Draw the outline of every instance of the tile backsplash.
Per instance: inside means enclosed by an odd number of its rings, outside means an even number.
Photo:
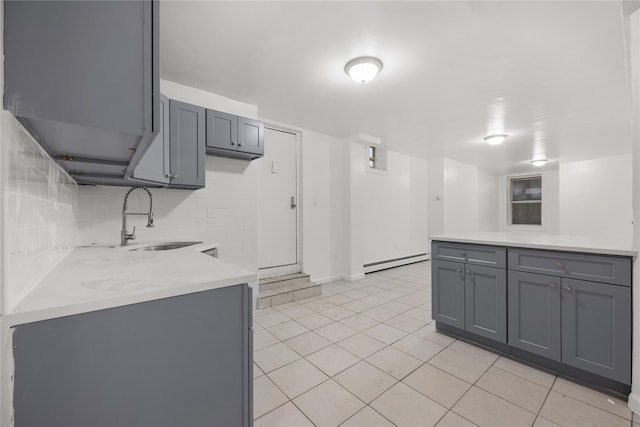
[[[77,240],[78,194],[77,185],[33,139],[12,114],[2,111],[2,140],[6,161],[3,165],[7,168],[2,190],[5,209],[4,224],[4,231],[6,262],[4,302],[4,312],[11,312],[48,272],[76,246]]]

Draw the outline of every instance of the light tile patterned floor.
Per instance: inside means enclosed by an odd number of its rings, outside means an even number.
[[[256,427],[351,426],[367,427],[386,426],[569,426],[617,426],[640,427],[640,423],[634,423],[626,402],[436,332],[431,317],[430,262],[423,262],[367,275],[365,279],[354,282],[339,281],[321,286],[323,295],[254,312],[254,413]]]

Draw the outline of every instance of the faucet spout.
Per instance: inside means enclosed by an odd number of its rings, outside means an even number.
[[[125,195],[123,204],[122,213],[121,245],[126,246],[129,240],[135,240],[135,226],[132,233],[128,233],[127,228],[127,215],[147,215],[147,228],[153,228],[152,196],[150,192],[146,187],[142,186],[135,186],[130,188]],[[149,208],[148,212],[144,213],[140,212],[127,212],[128,203],[128,199],[131,193],[136,189],[145,190],[149,197]]]

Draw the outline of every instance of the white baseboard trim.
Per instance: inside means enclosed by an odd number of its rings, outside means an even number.
[[[391,260],[368,265],[364,267],[365,273],[369,273],[386,269],[410,264],[418,262],[430,260],[429,254],[422,254],[418,255],[396,260]]]
[[[634,413],[639,414],[640,414],[640,395],[636,393],[632,392],[628,397],[628,406]]]
[[[359,274],[358,274],[350,276],[347,275],[343,276],[343,280],[350,281],[355,281],[360,280],[365,278],[365,274],[363,273]]]
[[[318,284],[325,284],[341,280],[343,279],[343,276],[339,275],[337,276],[330,276],[322,278],[318,278],[312,277],[311,276],[310,281]]]

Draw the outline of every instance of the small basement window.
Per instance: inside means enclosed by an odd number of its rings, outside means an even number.
[[[534,176],[509,178],[510,195],[509,210],[509,224],[515,226],[519,225],[528,226],[541,226],[542,208],[542,175]]]
[[[387,161],[386,150],[379,147],[373,146],[367,146],[367,171],[376,173],[381,172],[386,173],[387,167]]]

